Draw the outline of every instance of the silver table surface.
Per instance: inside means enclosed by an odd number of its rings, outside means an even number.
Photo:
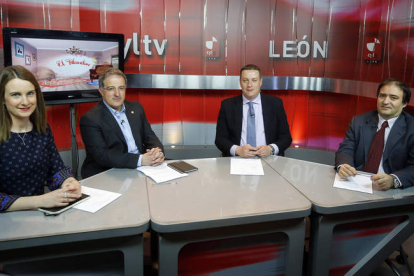
[[[347,190],[333,187],[335,175],[335,172],[332,166],[283,157],[270,156],[263,160],[270,166],[309,199],[313,204],[312,208],[315,212],[323,214],[329,214],[364,210],[410,204],[414,204],[414,187],[407,188],[403,190],[399,189],[392,189],[385,191],[373,190],[373,194]]]
[[[311,203],[289,183],[262,161],[265,176],[243,176],[230,174],[230,158],[212,158],[210,159],[201,159],[185,160],[198,168],[198,171],[190,172],[188,176],[174,180],[175,184],[156,184],[151,179],[147,179],[147,184],[150,207],[151,227],[158,232],[174,232],[218,227],[305,217],[310,214]]]
[[[134,170],[113,169],[81,181],[83,186],[94,188],[123,194],[120,197],[94,214],[87,212],[78,210],[73,208],[64,212],[57,216],[45,216],[42,212],[36,211],[29,211],[7,212],[0,214],[1,219],[0,228],[0,248],[5,249],[1,243],[7,241],[7,242],[16,241],[23,239],[28,239],[66,235],[131,228],[131,232],[140,233],[144,232],[148,226],[150,220],[147,193],[145,185],[145,177]],[[97,239],[100,236],[95,233]]]

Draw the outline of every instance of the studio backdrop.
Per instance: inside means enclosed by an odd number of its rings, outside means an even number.
[[[159,0],[95,0],[62,0],[58,1],[40,0],[2,0],[0,10],[1,27],[11,27],[125,34],[124,57],[128,83],[127,99],[137,100],[143,104],[152,127],[165,145],[214,145],[215,127],[221,100],[240,93],[238,77],[240,68],[246,64],[252,63],[261,67],[264,80],[262,91],[282,98],[293,138],[293,145],[333,151],[337,149],[353,115],[376,108],[376,89],[379,83],[388,77],[398,77],[412,87],[414,74],[414,59],[413,0],[407,0]],[[48,121],[52,127],[58,148],[62,150],[70,147],[69,109],[67,105],[48,106]],[[76,104],[77,121],[94,103]],[[32,54],[29,60],[23,55],[21,60],[30,66],[36,66],[37,56]],[[88,63],[91,69],[97,68],[99,61]],[[78,145],[82,146],[81,134],[77,128]],[[406,109],[413,114],[413,102]],[[116,57],[110,59],[110,63],[117,63]]]

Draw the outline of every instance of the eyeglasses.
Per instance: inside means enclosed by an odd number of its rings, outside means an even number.
[[[104,87],[104,90],[107,90],[109,92],[115,92],[117,90],[120,92],[125,92],[126,88],[125,86],[121,86],[117,88],[112,86],[108,86],[110,87]]]

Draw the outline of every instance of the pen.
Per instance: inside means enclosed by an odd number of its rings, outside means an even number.
[[[412,193],[409,192],[407,193],[397,193],[393,195],[393,198],[396,199],[400,199],[404,197],[407,197],[414,196],[414,193],[410,192]]]
[[[168,182],[154,183],[154,186],[164,186],[175,185],[179,183],[176,181],[171,181],[173,182]]]
[[[360,175],[370,177],[374,174],[371,173],[364,172],[360,171],[357,171],[357,175]]]

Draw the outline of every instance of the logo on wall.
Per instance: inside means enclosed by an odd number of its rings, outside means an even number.
[[[207,60],[216,60],[220,58],[220,45],[219,40],[215,37],[213,36],[208,38],[209,39],[208,41],[206,37],[205,45],[204,56]]]
[[[282,41],[282,54],[276,52],[276,44],[275,40],[269,40],[269,58],[281,58],[281,54],[283,58],[297,58],[306,59],[311,56],[314,58],[323,57],[321,58],[326,59],[328,54],[328,44],[326,40],[321,43],[317,41],[309,42],[307,41],[308,37],[307,35],[303,35],[302,41],[296,42],[298,41]]]
[[[151,39],[149,35],[144,35],[144,39],[139,40],[139,34],[134,32],[133,34],[133,38],[127,38],[124,48],[124,58],[126,59],[132,43],[133,52],[136,56],[140,56],[141,52],[140,51],[140,43],[143,44],[144,48],[144,53],[149,56],[152,56],[154,48],[155,47],[156,52],[159,56],[163,56],[165,53],[166,46],[168,41],[166,40],[168,39],[163,39],[161,43],[160,43],[158,39]],[[155,46],[153,47],[152,44]]]
[[[372,64],[376,64],[381,62],[382,60],[382,37],[366,37],[365,40],[364,55],[364,59],[367,64],[371,63]]]

